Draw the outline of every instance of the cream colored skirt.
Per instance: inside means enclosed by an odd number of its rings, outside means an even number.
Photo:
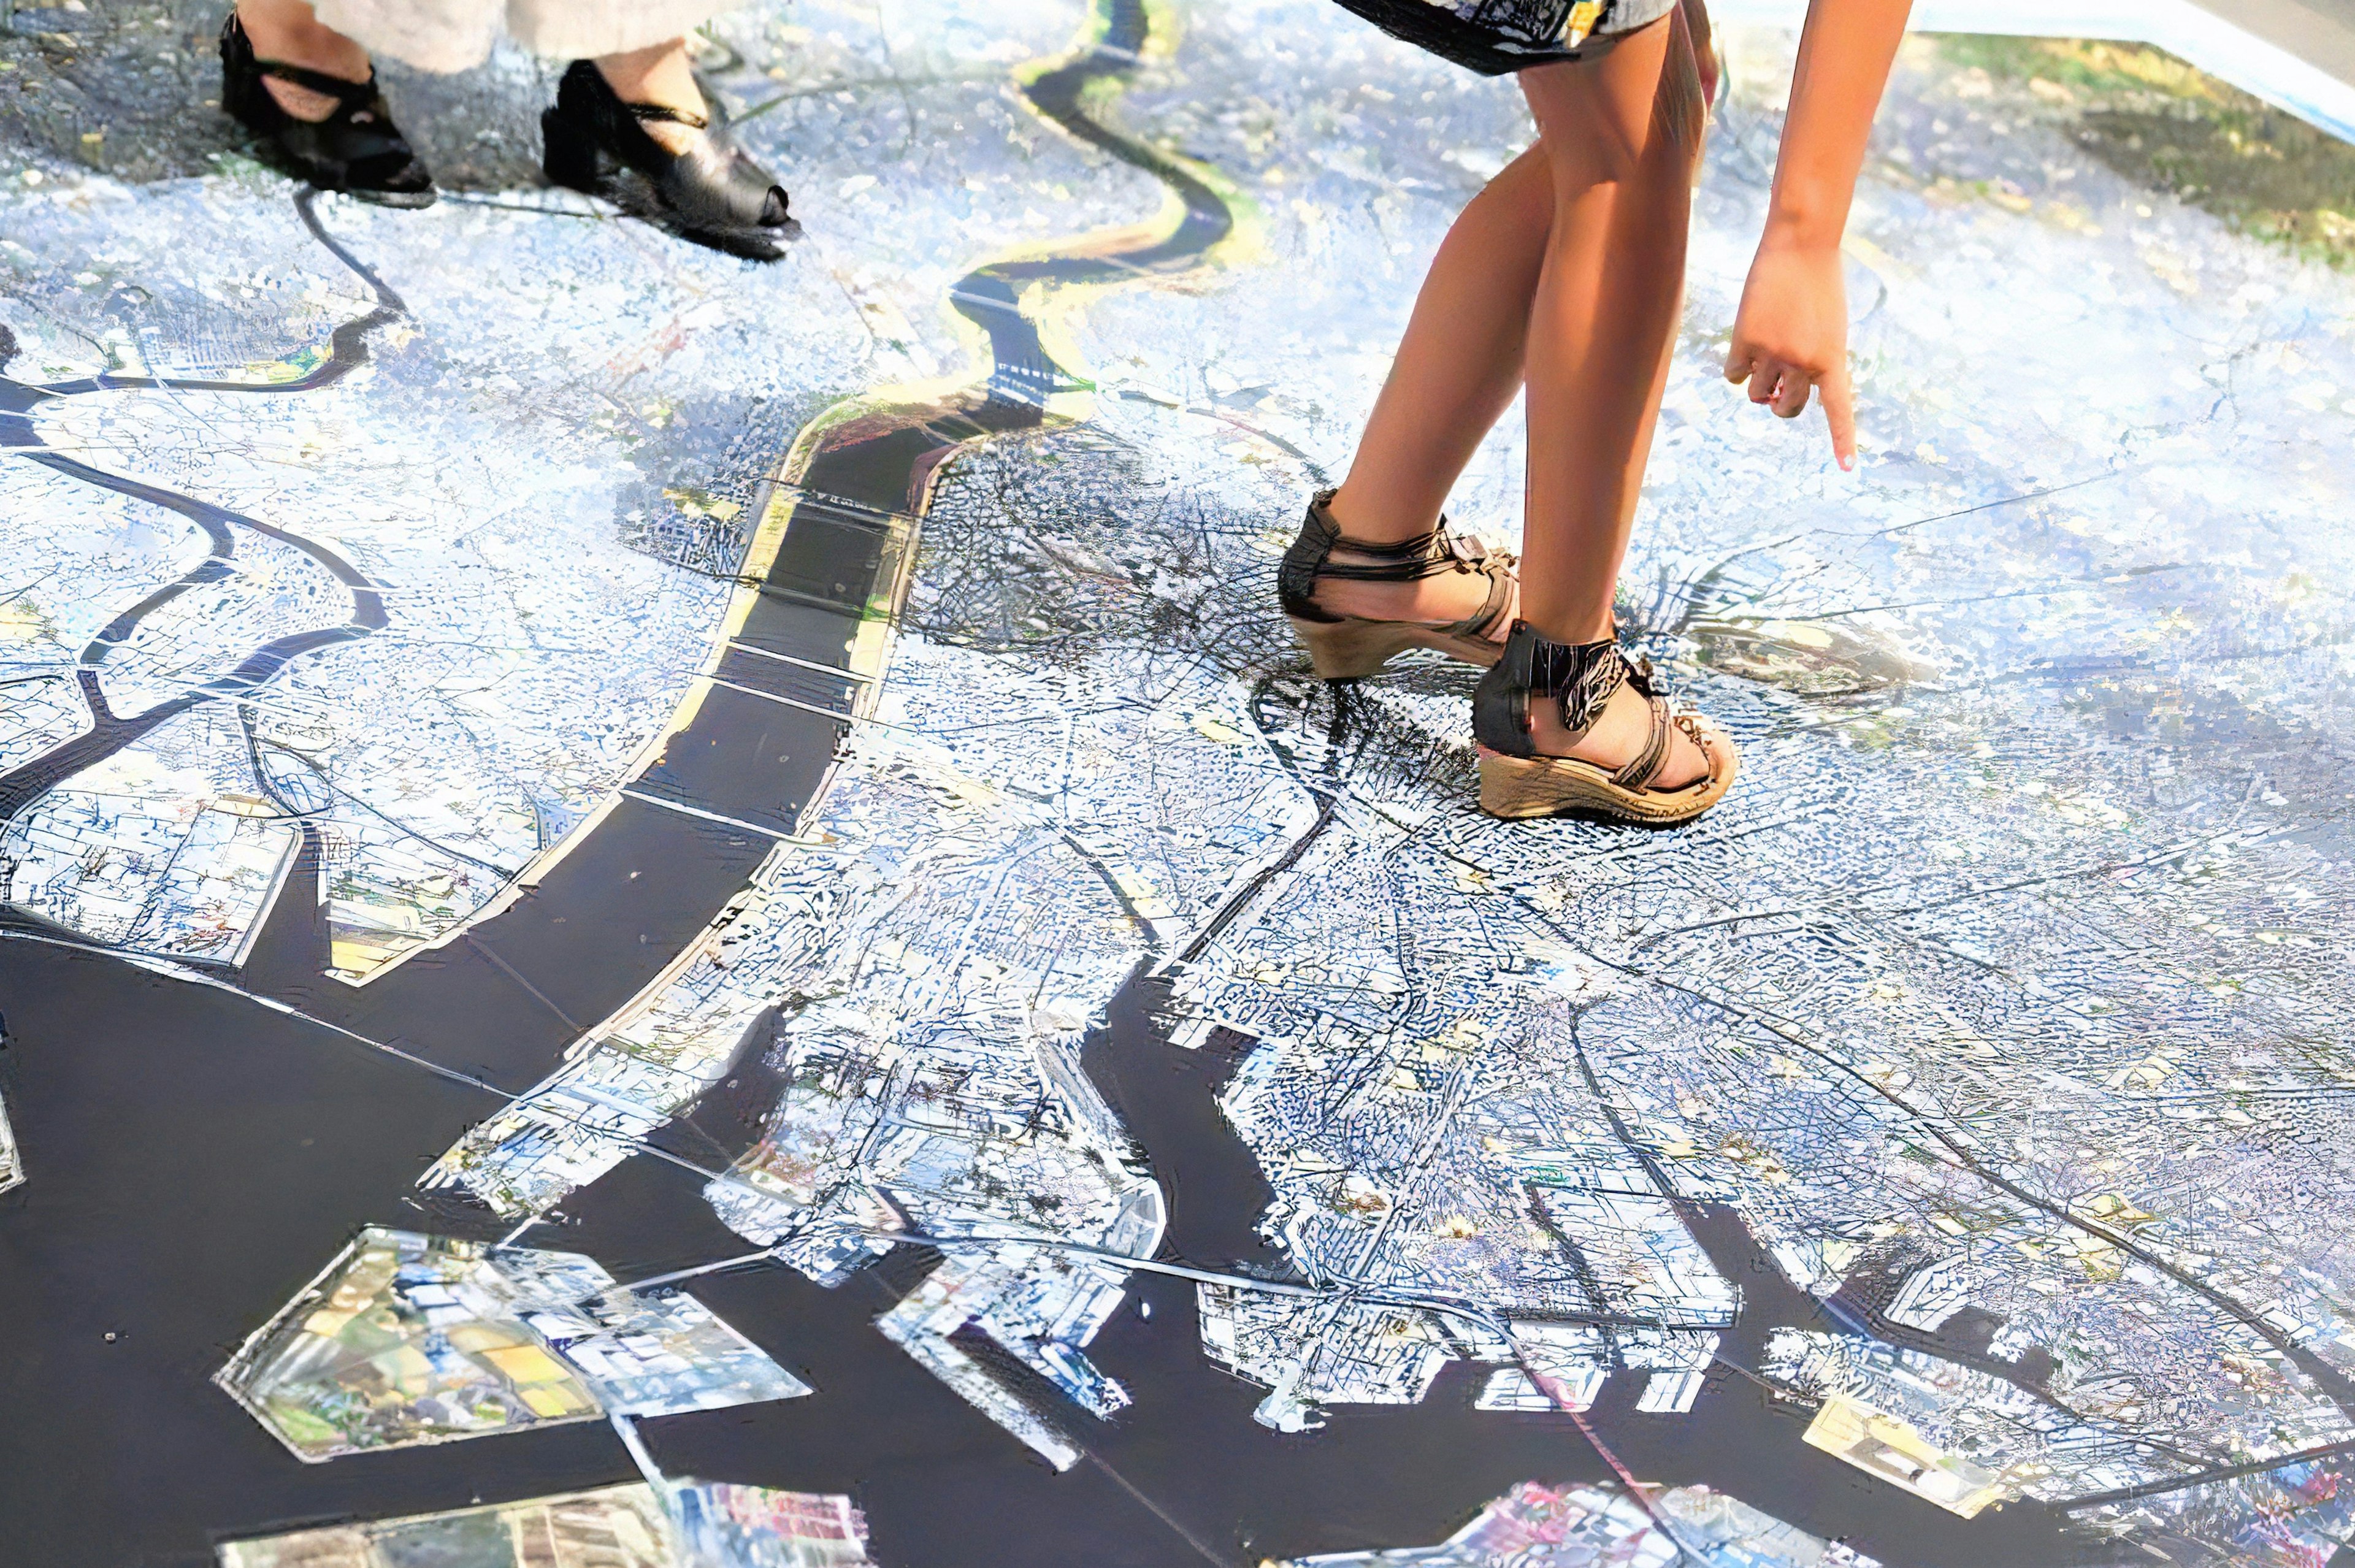
[[[314,9],[321,23],[361,43],[369,51],[430,72],[449,73],[470,69],[484,62],[501,27],[526,50],[558,59],[592,58],[640,48],[679,37],[718,13],[733,8],[741,0],[315,0]]]

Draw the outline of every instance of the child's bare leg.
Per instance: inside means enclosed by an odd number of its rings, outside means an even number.
[[[1536,288],[1551,220],[1552,178],[1540,151],[1534,146],[1494,176],[1453,224],[1426,276],[1394,362],[1330,512],[1347,537],[1375,542],[1399,541],[1430,530],[1439,517],[1446,496],[1487,432],[1519,391],[1530,301]],[[1471,615],[1484,602],[1487,580],[1466,574],[1447,574],[1410,583],[1334,581],[1318,584],[1317,602],[1340,613],[1438,621]],[[1509,616],[1500,616],[1493,631],[1500,640],[1509,628]]]
[[[1700,84],[1682,23],[1670,18],[1627,37],[1599,59],[1521,73],[1553,182],[1552,221],[1531,315],[1527,351],[1528,478],[1520,615],[1549,641],[1579,645],[1612,636],[1615,578],[1626,546],[1680,311],[1693,173],[1700,142]],[[1639,695],[1624,688],[1591,731],[1573,747],[1552,704],[1532,704],[1536,750],[1616,765],[1637,754],[1648,732],[1648,714]],[[1673,789],[1707,773],[1706,758],[1681,732],[1655,784]]]

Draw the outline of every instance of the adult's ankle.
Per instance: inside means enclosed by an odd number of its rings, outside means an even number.
[[[591,62],[615,93],[625,101],[652,101],[676,108],[689,107],[702,101],[686,57],[684,37],[637,49],[597,57]]]
[[[308,5],[246,5],[237,6],[238,22],[253,44],[257,56],[299,65],[356,81],[366,80],[371,69],[368,51],[355,40],[321,23]]]
[[[592,64],[618,99],[628,104],[651,103],[703,120],[710,110],[694,79],[687,59],[683,37],[647,48],[595,58]],[[642,125],[648,136],[671,154],[682,154],[689,150],[702,132],[696,123],[651,119]]]
[[[338,80],[359,84],[372,80],[373,67],[367,50],[355,40],[318,22],[309,5],[264,0],[238,5],[235,18],[256,59],[302,68]],[[273,75],[264,75],[261,87],[283,112],[297,121],[317,125],[332,117],[339,106],[339,98]]]

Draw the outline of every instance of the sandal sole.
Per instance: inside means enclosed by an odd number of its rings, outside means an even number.
[[[1690,821],[1721,801],[1739,773],[1739,754],[1722,734],[1712,731],[1705,752],[1714,764],[1709,776],[1677,790],[1629,789],[1613,783],[1607,771],[1574,758],[1516,758],[1481,747],[1479,751],[1480,807],[1487,815],[1508,820],[1525,820],[1586,813],[1641,826],[1669,827]]]
[[[1417,648],[1428,648],[1483,669],[1494,666],[1503,652],[1503,644],[1487,639],[1447,635],[1436,628],[1407,623],[1352,618],[1332,623],[1312,622],[1287,616],[1309,656],[1316,676],[1326,680],[1350,680],[1374,676],[1396,655]]]

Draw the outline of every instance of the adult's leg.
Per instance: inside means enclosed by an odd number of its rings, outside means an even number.
[[[369,79],[371,64],[368,52],[359,43],[319,22],[308,0],[238,0],[235,12],[258,58],[307,68],[346,81],[363,82]],[[272,77],[265,77],[263,86],[287,113],[301,121],[322,122],[337,107],[334,98]]]
[[[1689,35],[1675,16],[1626,37],[1601,59],[1521,73],[1552,182],[1552,215],[1526,346],[1528,469],[1520,614],[1550,641],[1580,645],[1612,636],[1615,582],[1629,535],[1680,312],[1693,175],[1701,138],[1702,101]],[[1582,741],[1572,747],[1550,705],[1538,705],[1533,738],[1540,751],[1616,764],[1641,750],[1649,722],[1640,697],[1624,688]],[[1669,788],[1706,773],[1706,759],[1680,733],[1658,783]]]
[[[1552,180],[1541,151],[1532,146],[1490,180],[1449,229],[1425,278],[1407,328],[1345,480],[1329,508],[1347,537],[1376,543],[1406,539],[1433,528],[1449,491],[1487,432],[1519,391],[1530,307],[1551,225]],[[1337,612],[1390,618],[1453,620],[1477,611],[1487,589],[1486,579],[1451,573],[1411,583],[1335,581],[1319,585],[1317,601]],[[1507,616],[1495,628],[1499,638],[1509,626]]]

